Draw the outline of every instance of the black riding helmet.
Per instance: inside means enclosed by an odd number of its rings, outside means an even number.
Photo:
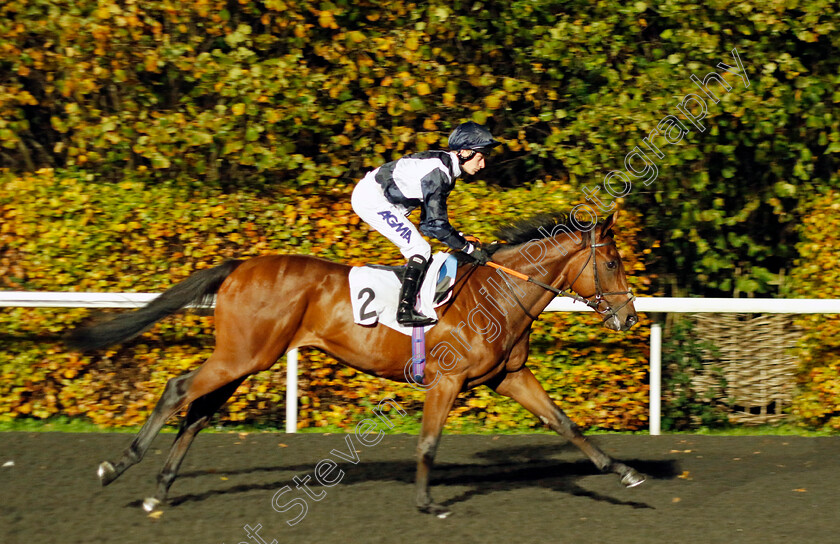
[[[466,149],[487,154],[495,147],[502,143],[495,140],[489,130],[484,126],[471,121],[462,124],[456,127],[449,136],[448,143],[450,150],[455,151]],[[471,159],[474,153],[462,161]]]

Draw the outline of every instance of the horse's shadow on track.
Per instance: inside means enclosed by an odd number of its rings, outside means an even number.
[[[553,445],[496,448],[476,454],[477,463],[437,463],[433,469],[431,485],[440,489],[449,486],[470,487],[465,491],[440,503],[446,506],[468,501],[473,497],[511,490],[541,487],[578,497],[585,497],[596,501],[635,508],[654,508],[645,503],[621,500],[583,488],[577,483],[581,478],[602,474],[587,458],[574,461],[552,458],[564,447]],[[261,466],[225,471],[206,470],[183,473],[179,478],[193,478],[224,473],[227,477],[260,473],[283,473],[283,477],[270,482],[239,484],[220,489],[213,489],[200,493],[173,496],[168,500],[171,506],[206,500],[215,496],[245,493],[257,490],[278,490],[284,486],[292,484],[290,474],[312,473],[314,464]],[[417,463],[413,458],[402,461],[360,462],[356,465],[344,463],[339,466],[345,472],[341,485],[350,485],[374,481],[393,481],[413,485]],[[673,479],[682,471],[674,460],[631,460],[625,462],[652,479]],[[141,501],[134,501],[127,506],[138,506]]]

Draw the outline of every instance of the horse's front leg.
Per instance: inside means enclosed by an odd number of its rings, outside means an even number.
[[[433,514],[439,517],[447,517],[451,512],[446,507],[432,502],[429,487],[429,475],[432,468],[437,447],[444,424],[464,381],[463,376],[454,376],[448,375],[441,378],[436,386],[427,392],[423,412],[423,417],[417,452],[418,458],[416,480],[416,505],[421,512]]]
[[[634,469],[611,458],[582,434],[577,426],[551,399],[542,386],[527,367],[522,367],[519,371],[508,373],[494,388],[496,392],[514,399],[536,416],[553,430],[570,441],[586,454],[601,471],[610,471],[620,475],[621,483],[628,487],[633,487],[644,482],[646,478]]]

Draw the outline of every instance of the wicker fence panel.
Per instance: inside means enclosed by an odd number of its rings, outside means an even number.
[[[706,391],[714,385],[715,375],[711,368],[717,367],[726,379],[726,398],[724,402],[730,410],[729,418],[732,423],[759,424],[779,422],[785,418],[784,409],[791,405],[795,381],[794,377],[797,366],[796,345],[800,332],[794,325],[792,314],[763,314],[756,317],[751,314],[689,314],[688,318],[694,321],[697,337],[716,346],[718,353],[706,352],[703,363],[705,369],[694,378],[694,387],[699,391]]]

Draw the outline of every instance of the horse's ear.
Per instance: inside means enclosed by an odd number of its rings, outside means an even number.
[[[605,237],[612,228],[613,228],[617,221],[617,218],[619,214],[618,210],[617,210],[607,218],[603,224],[601,230],[601,237]]]

